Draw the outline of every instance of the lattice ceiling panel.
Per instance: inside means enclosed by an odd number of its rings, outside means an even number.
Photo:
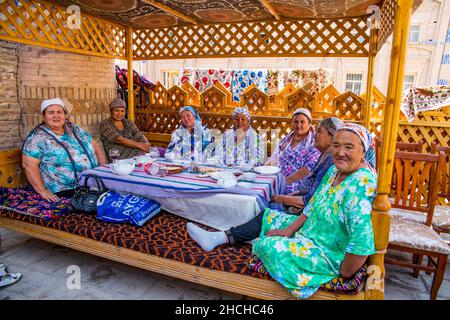
[[[35,45],[44,45],[51,48],[108,57],[125,58],[125,28],[100,19],[94,18],[89,16],[81,15],[79,28],[74,20],[68,20],[69,14],[65,8],[43,2],[20,0],[0,0],[0,39],[20,42]]]
[[[234,56],[343,56],[365,57],[368,55],[368,37],[366,19],[361,17],[332,20],[328,19],[320,19],[304,20],[296,22],[290,21],[282,21],[194,26],[176,27],[168,29],[143,30],[134,30],[134,58],[138,60],[147,59],[159,59],[205,57]]]

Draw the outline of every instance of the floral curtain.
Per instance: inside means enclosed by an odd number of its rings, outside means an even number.
[[[233,74],[232,89],[233,97],[233,101],[239,101],[242,94],[245,89],[254,83],[259,89],[265,93],[267,93],[267,78],[268,70],[254,70],[242,69],[240,70],[235,70]]]

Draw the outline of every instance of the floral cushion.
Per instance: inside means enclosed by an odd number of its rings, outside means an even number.
[[[434,228],[441,230],[450,230],[450,206],[436,205],[434,210],[432,224]],[[391,208],[390,212],[392,217],[399,219],[411,221],[424,224],[426,223],[426,213],[412,210],[396,208]]]
[[[414,222],[424,224],[426,223],[426,217],[427,217],[426,213],[413,210],[404,209],[398,208],[391,208],[390,211],[391,216],[396,219],[400,219]]]
[[[0,208],[14,211],[19,213],[49,220],[56,219],[63,215],[68,214],[71,210],[70,199],[60,197],[60,202],[48,202],[30,188],[20,189],[22,188],[0,188]]]
[[[365,265],[359,269],[351,279],[346,279],[342,277],[335,278],[329,282],[322,285],[321,288],[329,291],[340,292],[352,292],[360,287],[360,286],[364,281],[367,275],[367,266]],[[252,254],[246,263],[249,268],[253,271],[268,275],[268,273],[263,264],[261,260],[256,256]]]
[[[424,224],[406,220],[393,218],[391,219],[390,228],[389,243],[418,249],[437,252],[445,254],[450,254],[450,248],[447,243],[443,240],[439,234],[430,227],[428,227]]]
[[[435,208],[433,218],[433,226],[438,229],[448,232],[450,232],[450,206],[444,205],[436,205]]]

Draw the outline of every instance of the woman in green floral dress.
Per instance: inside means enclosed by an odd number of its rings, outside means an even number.
[[[365,262],[368,256],[375,253],[371,216],[372,202],[375,196],[376,184],[376,175],[364,161],[364,154],[369,148],[369,133],[363,126],[352,124],[347,124],[338,130],[333,138],[332,151],[334,165],[328,170],[316,192],[300,216],[296,216],[269,209],[264,213],[262,232],[253,245],[253,253],[260,258],[267,270],[274,279],[288,289],[295,297],[306,298],[314,294],[321,285],[337,277],[350,278]]]

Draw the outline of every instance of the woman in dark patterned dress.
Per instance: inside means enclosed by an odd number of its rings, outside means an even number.
[[[125,118],[126,108],[126,104],[122,99],[116,98],[111,103],[109,107],[111,115],[111,117],[103,121],[100,126],[101,140],[109,161],[112,162],[109,155],[110,149],[118,149],[120,154],[118,159],[125,159],[144,154],[149,152],[150,144],[144,135],[133,122]]]

